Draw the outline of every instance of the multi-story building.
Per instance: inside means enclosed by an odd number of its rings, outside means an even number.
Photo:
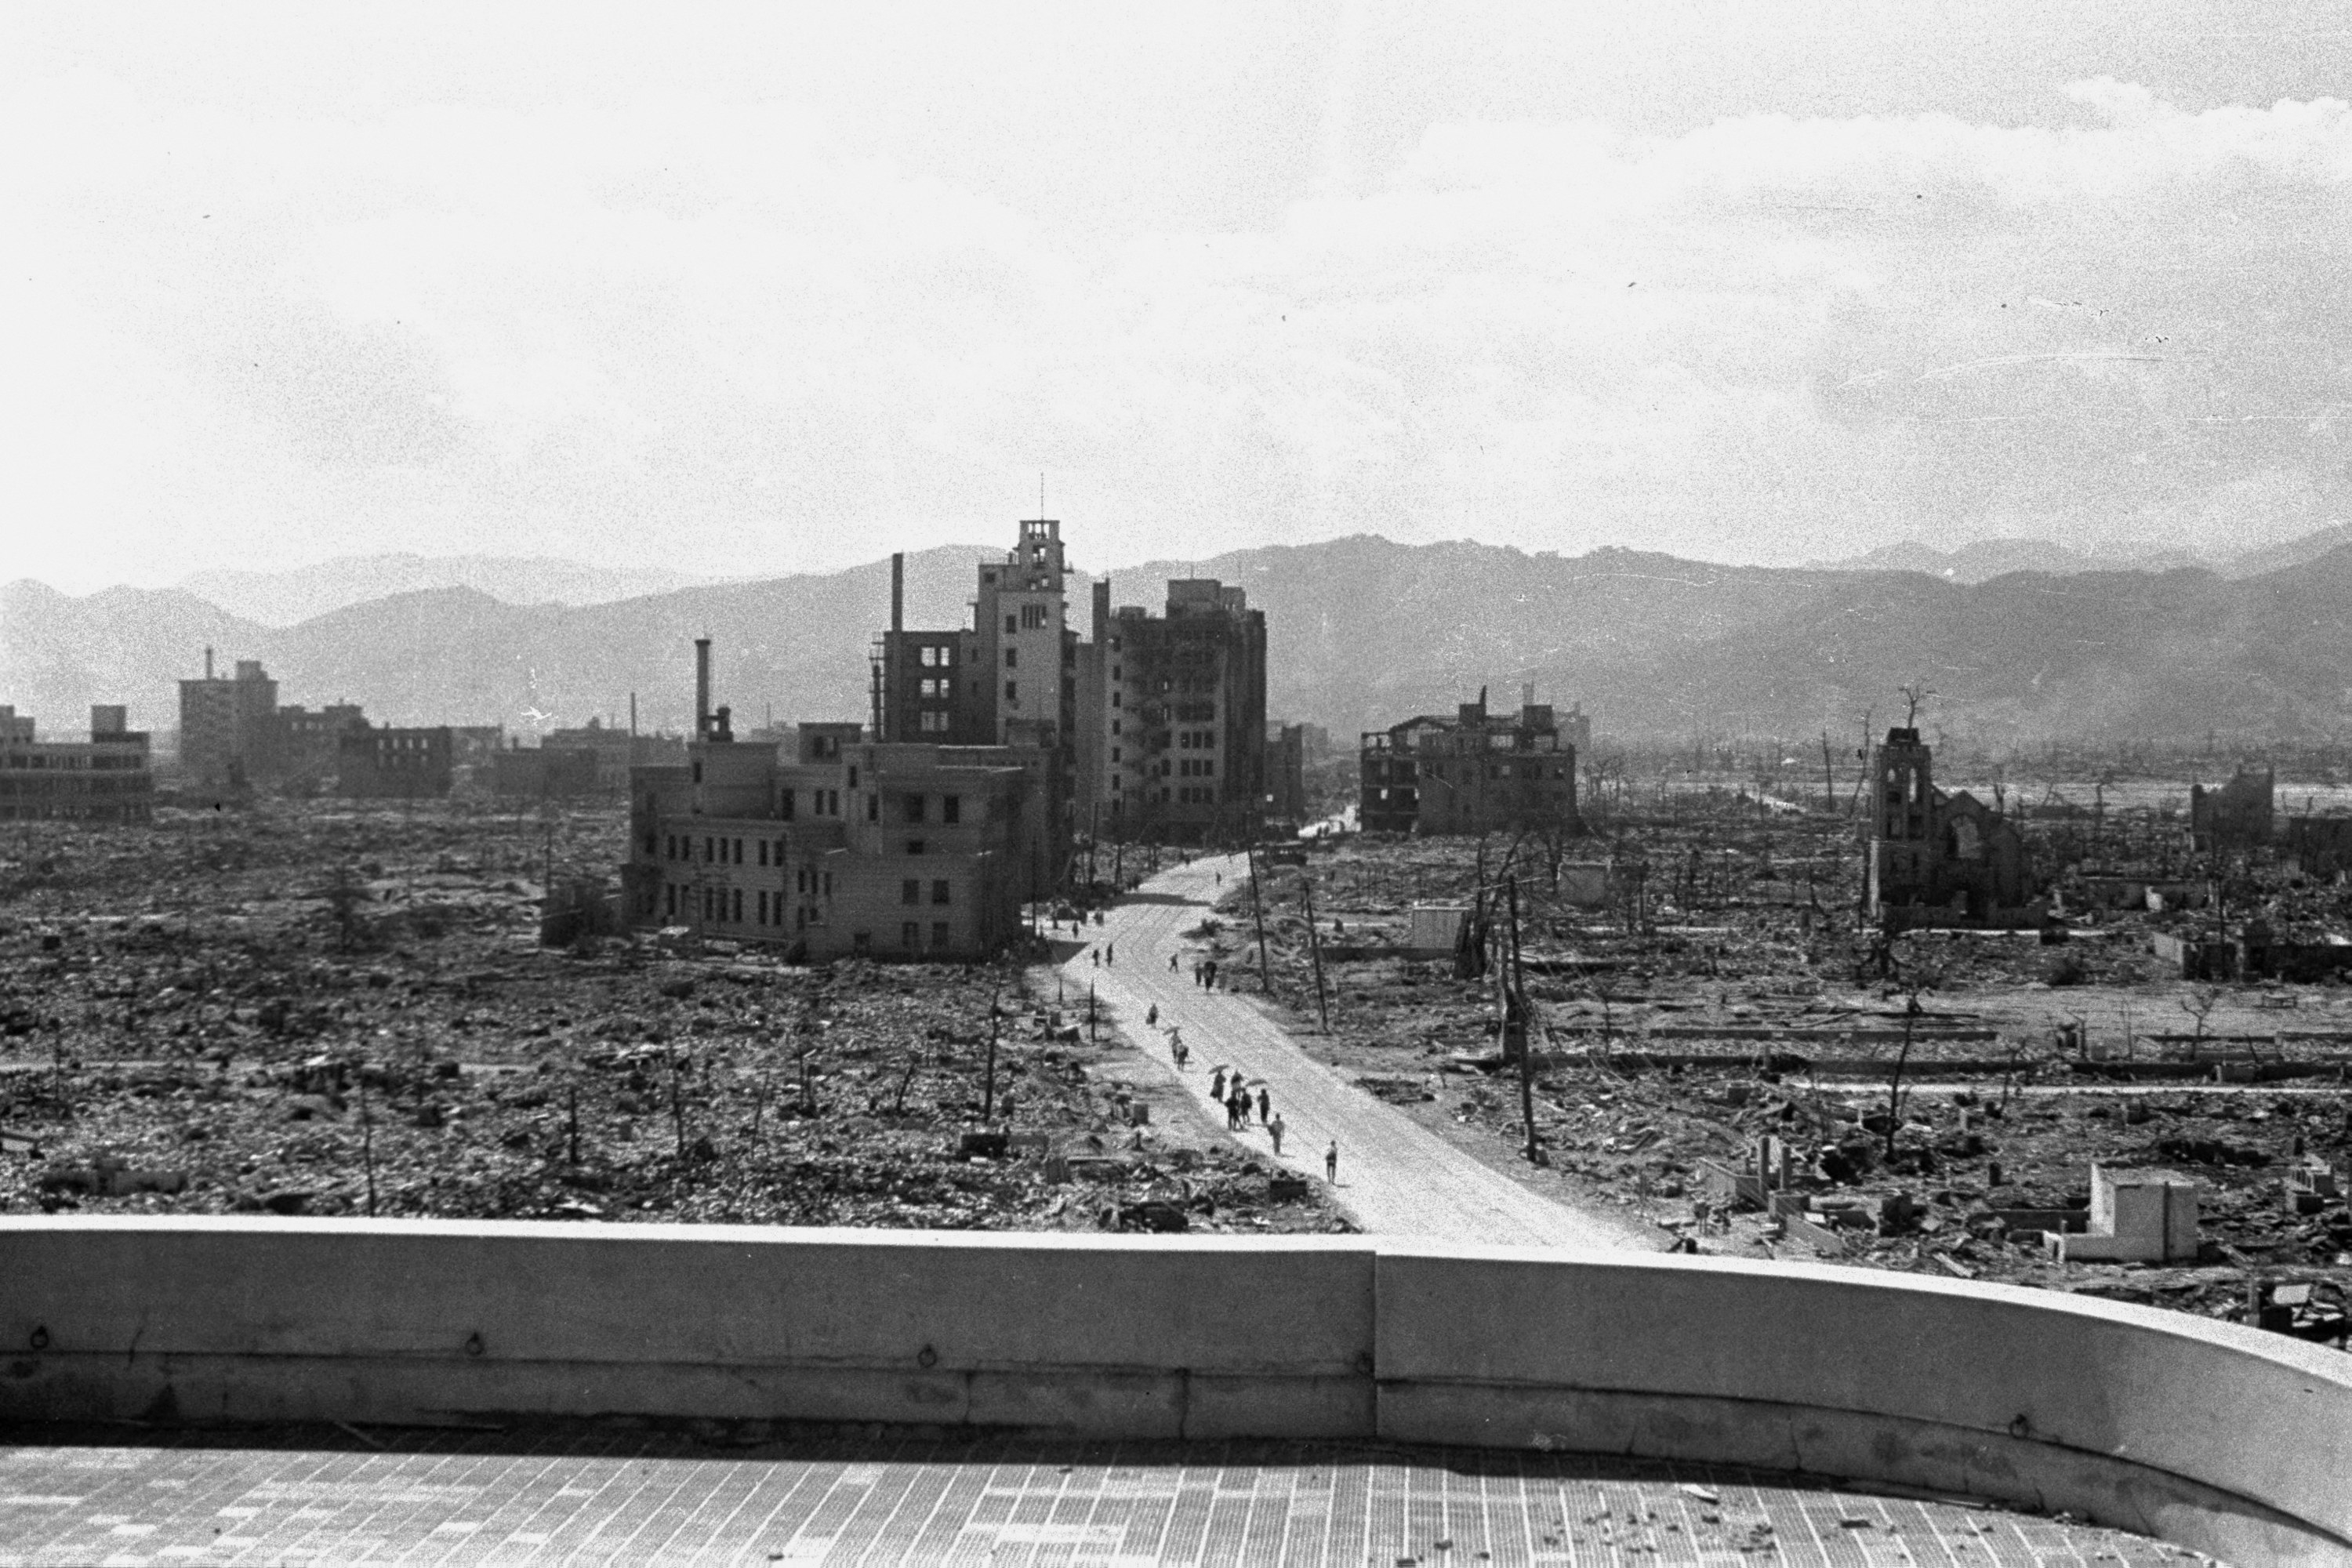
[[[688,926],[706,935],[779,945],[816,961],[846,955],[961,961],[985,957],[1020,932],[1024,901],[1052,890],[1040,845],[1055,829],[1045,808],[1057,756],[1046,747],[876,741],[855,723],[801,724],[789,754],[776,745],[734,740],[730,709],[710,707],[708,640],[698,641],[696,732],[684,763],[641,765],[632,773],[630,844],[623,891],[629,920],[637,926]]]
[[[661,763],[683,763],[686,760],[686,742],[677,735],[639,735],[633,726],[605,725],[600,718],[591,717],[584,725],[551,730],[541,736],[539,750],[549,752],[584,751],[594,754],[594,791],[618,798],[626,795],[632,768]],[[504,770],[513,766],[501,759],[515,753],[500,753],[499,769]],[[509,793],[503,781],[496,785],[500,793]],[[537,787],[527,787],[523,793],[538,793]],[[558,768],[574,765],[557,763]]]
[[[1156,616],[1139,605],[1112,609],[1109,583],[1094,584],[1091,641],[1080,647],[1079,812],[1099,838],[1190,844],[1229,843],[1255,838],[1265,820],[1266,786],[1266,629],[1264,613],[1248,608],[1244,590],[1207,578],[1170,581],[1164,614]]]
[[[358,704],[338,703],[312,711],[299,705],[281,706],[276,713],[272,741],[271,772],[277,781],[309,783],[332,773],[339,763],[341,738],[347,733],[367,730],[368,721]]]
[[[1267,784],[1265,815],[1269,820],[1299,824],[1305,822],[1307,813],[1305,781],[1308,726],[1269,723],[1265,754],[1265,765]]]
[[[1057,520],[1022,521],[1017,544],[1003,559],[978,566],[971,627],[948,630],[908,630],[904,624],[903,556],[894,554],[889,629],[877,640],[872,656],[872,735],[880,743],[961,747],[1005,746],[1045,755],[1038,770],[1045,794],[1035,808],[1046,829],[1034,845],[1043,888],[1057,888],[1067,868],[1076,789],[1079,643],[1067,623],[1066,560]]]
[[[338,737],[337,794],[349,798],[419,798],[448,795],[451,788],[456,751],[455,731],[446,726],[362,728],[345,731]]]
[[[16,715],[12,706],[0,705],[0,822],[54,819],[125,823],[147,822],[152,817],[153,787],[148,733],[128,730],[125,706],[93,705],[89,742],[40,742],[33,717]]]
[[[222,794],[253,787],[274,776],[279,764],[278,686],[257,660],[237,660],[233,679],[215,679],[213,648],[205,647],[204,678],[180,680],[179,769],[186,787],[203,794]]]
[[[1451,720],[1441,715],[1419,715],[1384,731],[1363,733],[1360,747],[1360,823],[1364,831],[1461,835],[1512,830],[1559,833],[1579,832],[1576,784],[1576,747],[1561,734],[1552,706],[1535,703],[1530,686],[1517,713],[1489,714],[1483,689],[1477,702],[1461,704]]]

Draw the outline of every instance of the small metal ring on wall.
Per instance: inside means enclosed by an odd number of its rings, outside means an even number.
[[[937,1365],[939,1359],[938,1353],[932,1346],[926,1344],[918,1353],[917,1360],[919,1366],[927,1370]]]
[[[35,1351],[46,1350],[51,1342],[51,1336],[44,1324],[34,1327],[29,1337],[29,1343]]]
[[[484,1353],[485,1348],[484,1342],[479,1332],[469,1334],[462,1348],[468,1356],[478,1357]]]

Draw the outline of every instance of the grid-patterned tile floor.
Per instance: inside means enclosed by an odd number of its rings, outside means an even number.
[[[732,1446],[666,1431],[583,1425],[492,1433],[322,1429],[172,1434],[0,1426],[0,1564],[769,1563],[865,1564],[1307,1563],[1347,1565],[1807,1563],[1866,1565],[2179,1563],[2194,1555],[2142,1538],[1997,1510],[1839,1490],[1770,1473],[1564,1456],[1296,1444],[1087,1444],[1016,1439],[799,1439]]]

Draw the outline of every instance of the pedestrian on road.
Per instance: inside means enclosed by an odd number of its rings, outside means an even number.
[[[1159,1013],[1155,1003],[1148,1007],[1147,1014],[1147,1026],[1157,1026]]]
[[[1115,942],[1105,943],[1105,964],[1115,964]]]
[[[1220,871],[1215,874],[1215,885],[1221,888],[1222,884],[1222,873]]]
[[[1189,1049],[1181,1039],[1181,1035],[1171,1030],[1171,1053],[1176,1065],[1181,1072],[1185,1067],[1189,1054]]]
[[[1283,1138],[1287,1126],[1284,1119],[1277,1115],[1265,1124],[1271,1139],[1273,1151],[1277,1157],[1281,1155]]]
[[[1270,1095],[1266,1088],[1261,1083],[1257,1090],[1256,1097],[1257,1112],[1261,1123],[1269,1122],[1271,1114]]]
[[[1229,1123],[1232,1130],[1240,1131],[1246,1127],[1249,1101],[1245,1092],[1236,1087],[1228,1103]]]
[[[1178,954],[1172,952],[1169,957],[1169,968],[1171,973],[1176,972],[1178,968]]]
[[[1221,1065],[1213,1069],[1211,1084],[1212,1099],[1222,1102],[1225,1098],[1225,1068]]]
[[[1099,968],[1101,960],[1098,949],[1089,947],[1090,965]]]
[[[1219,967],[1216,961],[1213,960],[1207,963],[1207,987],[1212,990],[1215,989]]]
[[[1339,1146],[1334,1139],[1326,1152],[1325,1160],[1328,1182],[1336,1184],[1337,1172],[1339,1162]]]

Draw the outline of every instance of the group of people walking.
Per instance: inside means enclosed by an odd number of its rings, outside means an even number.
[[[1211,1098],[1225,1109],[1229,1131],[1246,1131],[1253,1112],[1268,1136],[1275,1154],[1281,1156],[1287,1125],[1283,1116],[1273,1109],[1269,1087],[1261,1080],[1253,1088],[1239,1068],[1220,1065],[1213,1068],[1210,1082]],[[1212,957],[1194,962],[1192,974],[1195,986],[1211,991],[1218,990],[1219,963]],[[1171,1024],[1164,1028],[1171,1058],[1180,1072],[1186,1068],[1190,1054],[1179,1026]],[[1339,1150],[1335,1139],[1324,1153],[1326,1178],[1336,1185]],[[1114,963],[1115,945],[1105,942],[1090,952],[1090,960],[1098,966]],[[1160,1027],[1160,1012],[1156,1003],[1148,1006],[1145,1021],[1148,1027]],[[1169,971],[1175,973],[1181,967],[1181,953],[1170,953]]]

